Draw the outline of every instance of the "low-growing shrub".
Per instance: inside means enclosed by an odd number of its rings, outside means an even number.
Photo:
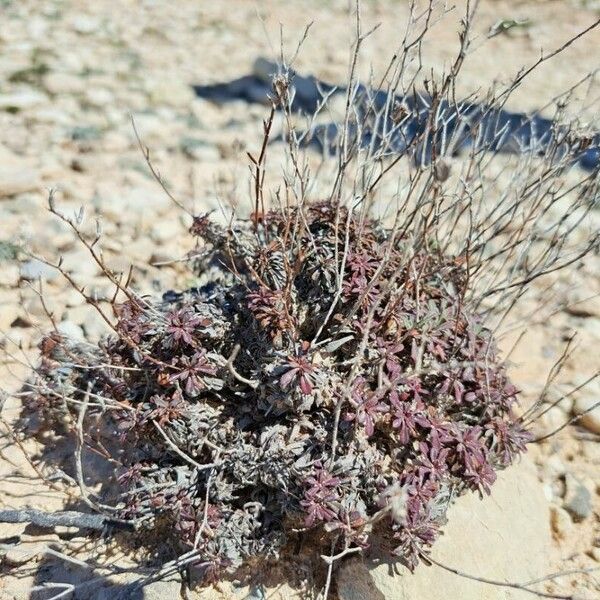
[[[315,554],[366,546],[375,532],[388,539],[390,551],[413,567],[437,537],[450,501],[467,490],[489,493],[498,469],[508,466],[524,449],[528,436],[512,411],[518,393],[507,377],[490,331],[465,300],[468,276],[460,260],[437,252],[434,245],[415,251],[410,238],[323,202],[298,209],[267,212],[258,222],[240,221],[221,229],[206,216],[196,218],[191,230],[209,249],[198,266],[210,276],[199,288],[165,295],[162,301],[144,301],[133,296],[118,307],[117,333],[97,346],[77,345],[53,333],[42,342],[42,362],[27,407],[60,424],[66,410],[81,414],[83,431],[92,445],[118,448],[118,480],[123,496],[117,516],[164,532],[181,551],[196,549],[212,578],[252,557],[278,557],[292,539],[311,531]]]

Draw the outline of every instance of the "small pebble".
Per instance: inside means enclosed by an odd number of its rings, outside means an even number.
[[[551,505],[550,510],[551,527],[554,534],[558,539],[563,540],[567,538],[573,529],[573,522],[568,512],[559,506]]]
[[[563,504],[564,509],[569,512],[575,522],[581,521],[587,518],[592,512],[592,498],[590,490],[578,479],[571,474],[567,474],[565,478],[566,492]]]

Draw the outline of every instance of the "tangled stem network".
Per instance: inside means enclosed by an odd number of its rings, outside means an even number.
[[[214,580],[253,557],[278,558],[298,535],[311,536],[316,554],[368,548],[373,535],[385,540],[389,551],[413,568],[437,538],[447,507],[456,496],[468,490],[489,493],[498,469],[508,466],[524,449],[529,436],[512,411],[518,393],[508,380],[488,328],[466,300],[468,277],[461,260],[439,253],[432,242],[416,252],[410,238],[383,228],[378,222],[323,203],[268,213],[252,221],[240,221],[225,230],[205,216],[195,218],[192,231],[207,249],[198,265],[206,283],[181,293],[168,293],[157,303],[132,296],[119,306],[115,334],[95,346],[77,344],[53,332],[42,343],[42,357],[26,406],[58,428],[68,411],[75,412],[89,446],[106,449],[118,463],[116,515],[158,534],[179,552],[195,548],[207,580]]]

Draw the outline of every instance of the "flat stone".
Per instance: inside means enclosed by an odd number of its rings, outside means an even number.
[[[22,565],[31,561],[38,557],[46,548],[46,544],[42,543],[21,543],[6,551],[4,558],[5,562],[13,566]]]
[[[0,164],[0,199],[5,198],[9,198],[15,195],[31,191],[38,190],[40,186],[39,176],[37,171],[29,167],[21,166]]]
[[[82,35],[88,35],[93,33],[97,31],[100,26],[100,22],[98,19],[91,16],[82,14],[74,17],[71,23],[74,30],[78,33]]]
[[[214,162],[220,160],[221,154],[217,146],[207,141],[186,136],[180,140],[180,148],[182,152],[192,159],[200,161]]]
[[[85,79],[69,73],[59,72],[51,72],[44,79],[44,86],[49,93],[54,95],[65,94],[79,94],[84,92],[86,87]]]
[[[542,436],[551,434],[562,426],[566,422],[569,420],[569,415],[558,405],[543,410],[545,410],[544,414],[539,418],[536,424],[539,429],[538,435]]]
[[[521,463],[501,473],[492,489],[492,495],[481,500],[474,494],[463,496],[448,511],[448,522],[443,535],[432,548],[432,557],[442,564],[472,575],[502,581],[524,581],[534,579],[547,574],[552,545],[549,510],[532,461],[524,457]],[[375,547],[372,560],[353,559],[342,565],[338,574],[338,592],[340,600],[449,600],[530,600],[531,594],[511,589],[489,585],[458,576],[435,565],[429,566],[422,564],[412,573],[397,563],[393,564],[382,557],[378,561]]]
[[[568,512],[564,509],[558,506],[552,505],[550,510],[552,531],[556,538],[560,540],[564,540],[568,538],[573,529],[573,522]]]
[[[566,490],[563,506],[569,513],[576,522],[586,519],[592,512],[592,495],[590,491],[584,483],[571,474],[567,474],[565,478]]]
[[[595,317],[600,317],[600,295],[595,295],[597,296],[590,297],[574,302],[565,308],[565,312],[571,315],[584,318]]]
[[[109,183],[102,183],[97,186],[94,203],[103,217],[116,222],[131,221],[137,223],[145,220],[154,222],[155,216],[168,212],[173,206],[172,202],[158,184],[150,186],[128,189]]]
[[[33,258],[22,264],[20,270],[20,274],[21,278],[31,281],[35,281],[39,279],[50,281],[58,279],[61,276],[58,270],[37,259]]]
[[[61,109],[57,109],[50,107],[41,107],[31,114],[31,120],[40,123],[55,125],[66,127],[72,123],[72,117]]]
[[[57,325],[57,331],[67,338],[74,341],[85,341],[85,336],[83,330],[80,326],[70,321],[63,321]]]
[[[77,325],[85,333],[85,338],[91,341],[95,341],[111,331],[108,326],[96,310],[92,306],[85,304],[68,309],[65,318],[69,321]]]
[[[163,78],[148,82],[146,89],[150,96],[151,103],[155,105],[162,105],[185,108],[189,107],[195,96],[191,87],[182,80],[170,77]]]
[[[573,412],[574,416],[583,415],[578,421],[578,423],[592,432],[600,434],[600,381],[598,378],[584,385],[585,379],[578,377],[573,380],[574,386],[585,385],[574,393],[575,398],[573,406]]]
[[[64,254],[63,257],[63,268],[77,277],[80,276],[87,278],[93,278],[100,274],[100,268],[87,248],[80,247],[75,250]]]
[[[156,247],[152,240],[145,236],[140,236],[137,240],[133,241],[127,248],[127,255],[130,259],[134,259],[146,264],[149,260],[156,248]]]
[[[93,88],[87,90],[85,96],[86,101],[91,105],[100,108],[104,108],[114,103],[114,94],[109,90],[105,88]]]
[[[145,586],[142,590],[141,599],[146,600],[174,600],[181,597],[181,582],[175,581],[158,581]]]
[[[24,91],[5,94],[0,94],[0,110],[23,110],[42,105],[48,101],[48,96],[37,91],[32,90],[30,91]]]
[[[596,465],[596,468],[600,467],[600,444],[596,441],[582,441],[582,453],[584,457],[588,460],[594,465]]]
[[[168,244],[179,238],[183,238],[188,235],[186,230],[179,220],[173,218],[162,220],[151,228],[150,232],[150,236],[153,241],[158,244]]]
[[[22,311],[20,305],[13,303],[7,304],[9,303],[0,302],[0,332],[6,332],[10,327],[13,322],[21,315]]]
[[[19,268],[17,264],[11,263],[2,262],[0,265],[0,287],[16,287],[18,284],[20,276],[20,272]]]

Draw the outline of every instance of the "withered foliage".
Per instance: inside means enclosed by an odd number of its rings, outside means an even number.
[[[434,240],[416,252],[411,236],[385,229],[376,222],[324,203],[273,212],[221,229],[206,216],[196,217],[192,230],[206,248],[197,269],[211,276],[201,287],[180,293],[168,292],[160,303],[133,298],[119,306],[116,334],[95,347],[74,343],[53,334],[42,343],[42,359],[28,404],[49,426],[65,423],[65,411],[80,415],[85,404],[84,427],[87,443],[97,448],[116,448],[111,455],[120,462],[118,516],[150,529],[161,523],[174,547],[197,550],[208,577],[218,577],[252,557],[277,557],[295,537],[311,532],[315,554],[353,547],[367,547],[374,532],[388,540],[390,550],[413,568],[437,537],[450,501],[468,489],[489,494],[498,470],[507,466],[524,450],[528,435],[512,411],[518,393],[509,381],[489,330],[465,299],[468,276],[462,261],[438,252]]]

